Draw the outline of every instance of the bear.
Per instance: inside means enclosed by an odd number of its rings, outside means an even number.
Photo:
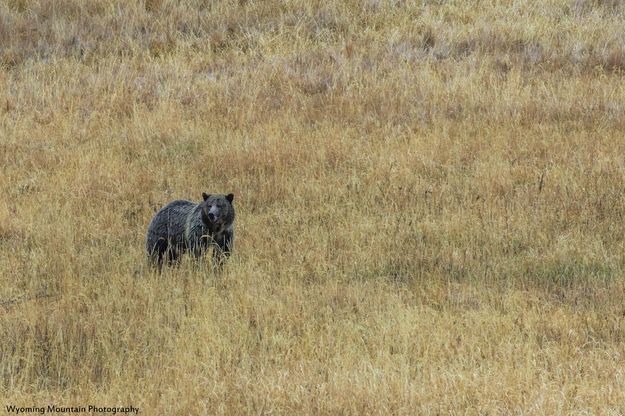
[[[146,247],[150,263],[160,270],[165,261],[169,264],[176,263],[182,254],[187,252],[199,259],[207,251],[209,247],[213,247],[213,264],[221,271],[225,259],[229,257],[233,248],[235,211],[233,205],[234,195],[213,195],[202,193],[203,202],[197,203],[186,200],[178,200],[170,202],[158,211],[149,223],[146,238]]]

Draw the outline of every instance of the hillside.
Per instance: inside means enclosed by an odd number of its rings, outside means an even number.
[[[624,234],[625,230],[625,4],[619,0],[353,1],[219,1],[9,0],[0,2],[0,386],[0,405],[36,406],[136,406],[146,415],[219,414],[625,414]],[[220,277],[187,258],[159,276],[146,266],[144,242],[146,226],[157,209],[173,199],[200,200],[202,192],[234,193],[237,212],[235,253]]]

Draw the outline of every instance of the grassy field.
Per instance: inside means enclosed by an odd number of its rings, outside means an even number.
[[[332,414],[577,414],[625,414],[625,2],[613,0],[231,1],[2,0],[0,10],[0,405],[39,406],[137,406],[145,415]],[[189,260],[159,276],[146,267],[144,233],[154,211],[173,199],[200,200],[202,192],[235,193],[237,248],[221,277]]]

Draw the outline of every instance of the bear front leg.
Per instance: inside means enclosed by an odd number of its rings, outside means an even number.
[[[233,244],[233,232],[230,230],[226,230],[220,238],[215,239],[215,244],[213,250],[213,263],[215,267],[218,271],[222,270],[226,259],[230,256]]]

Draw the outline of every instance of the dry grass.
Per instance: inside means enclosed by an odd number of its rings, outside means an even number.
[[[625,279],[625,140],[625,4],[619,0],[482,1],[201,1],[9,0],[0,3],[0,399],[3,412],[5,404],[135,404],[147,414],[625,414]],[[175,198],[199,199],[202,191],[236,193],[237,251],[220,279],[188,261],[158,277],[150,272],[144,258],[144,231],[156,208]]]

